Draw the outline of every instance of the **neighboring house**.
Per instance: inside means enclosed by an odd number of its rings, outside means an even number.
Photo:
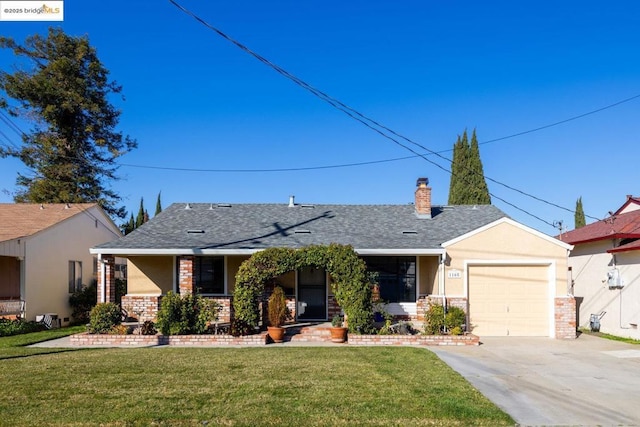
[[[367,263],[369,270],[378,271],[381,297],[389,302],[388,310],[396,315],[421,320],[430,300],[460,306],[468,312],[473,332],[482,335],[519,335],[575,338],[575,301],[567,292],[567,257],[570,246],[512,220],[494,206],[431,206],[431,189],[426,179],[419,179],[414,204],[398,205],[325,205],[295,204],[292,196],[288,204],[174,204],[132,233],[112,242],[96,246],[90,251],[101,259],[99,300],[113,301],[114,290],[111,265],[115,256],[128,259],[128,293],[121,302],[128,313],[140,313],[143,320],[154,319],[161,296],[170,291],[199,293],[217,299],[224,307],[222,318],[229,321],[236,274],[241,264],[255,252],[272,247],[298,248],[314,244],[350,244]],[[331,293],[330,279],[323,270],[304,268],[277,278],[288,295],[297,321],[326,321],[339,310]]]
[[[561,235],[562,240],[574,246],[569,258],[573,282],[573,292],[578,303],[579,318],[579,326],[590,328],[593,315],[600,323],[600,331],[619,336],[640,339],[640,332],[638,328],[640,321],[640,199],[627,195],[627,200],[615,213],[604,219]]]
[[[53,313],[58,315],[62,325],[69,323],[71,312],[68,302],[70,294],[84,285],[88,285],[96,278],[97,266],[95,259],[88,251],[91,247],[121,236],[121,232],[99,206],[95,204],[0,204],[0,307],[12,305],[6,301],[17,300],[24,301],[25,315],[26,320],[35,320],[36,316]]]

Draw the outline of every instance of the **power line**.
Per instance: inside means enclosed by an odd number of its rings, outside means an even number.
[[[166,170],[194,172],[235,173],[254,173],[287,172],[316,170],[353,167],[392,162],[420,158],[420,155],[406,156],[393,158],[351,163],[326,165],[292,168],[271,168],[249,169],[229,169],[189,168],[167,167],[152,165],[145,165],[122,163],[117,163],[121,166],[134,168]],[[501,137],[479,142],[479,146],[508,139],[532,133],[549,128],[588,116],[614,107],[633,100],[640,98],[639,94],[597,109],[545,125]],[[453,149],[444,149],[436,152],[440,154],[453,151]],[[520,190],[513,188],[508,188],[519,193]],[[492,178],[485,177],[493,182]],[[563,209],[567,209],[560,206],[555,206]],[[599,219],[594,217],[588,217],[594,219]],[[423,153],[429,155],[433,153]],[[545,202],[541,198],[539,201]],[[573,213],[573,210],[568,210]]]
[[[313,166],[308,167],[288,168],[254,169],[212,169],[192,168],[170,167],[122,163],[118,163],[118,165],[127,167],[147,169],[166,170],[176,171],[197,172],[228,173],[254,173],[277,172],[290,172],[316,170],[353,167],[391,162],[417,158],[417,155],[416,155],[397,158],[360,162],[335,165]]]
[[[15,124],[15,123],[4,111],[0,110],[0,120],[1,120],[9,126],[17,135],[21,137],[25,135],[25,131],[24,133],[19,126]]]
[[[377,121],[368,117],[360,112],[312,86],[264,57],[253,51],[243,44],[234,39],[179,4],[174,0],[168,0],[179,9],[239,48],[252,56],[282,75],[313,94],[314,95],[385,138],[398,145],[437,167],[451,174],[452,171],[429,159],[423,154],[417,152],[413,149],[384,132],[386,132],[441,158],[451,163],[451,160],[432,150],[398,133]],[[488,193],[493,197],[513,207],[518,210],[547,224],[553,226],[551,222],[545,220],[491,193]],[[572,210],[557,205],[535,196],[530,195],[522,190],[518,190],[521,194],[532,197],[536,200],[573,212]],[[491,181],[497,184],[502,185],[509,189],[514,188],[493,179]]]
[[[588,116],[606,110],[633,100],[640,98],[640,94],[638,94],[625,99],[624,99],[600,108],[581,114],[562,120],[549,124],[525,131],[502,137],[486,141],[479,143],[480,144],[486,144],[520,136],[549,128],[556,126]]]
[[[13,149],[18,149],[20,148],[1,130],[0,130],[0,136],[1,136],[9,143],[4,143],[0,141],[0,144],[4,145],[9,151],[13,151]],[[12,147],[8,146],[11,145]]]

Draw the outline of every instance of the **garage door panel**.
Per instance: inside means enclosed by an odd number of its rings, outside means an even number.
[[[482,336],[549,336],[549,305],[548,266],[510,265],[492,265],[490,266],[470,266],[468,271],[469,301],[469,315],[474,334]]]

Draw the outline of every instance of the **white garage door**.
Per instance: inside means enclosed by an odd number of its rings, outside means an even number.
[[[481,266],[469,266],[468,278],[470,323],[474,334],[480,336],[549,336],[549,291],[548,266],[538,265],[485,265]]]

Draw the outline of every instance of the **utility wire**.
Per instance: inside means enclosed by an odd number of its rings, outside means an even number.
[[[425,155],[417,152],[398,140],[386,134],[386,132],[441,158],[451,163],[451,160],[432,150],[398,133],[377,121],[372,119],[347,105],[310,85],[296,76],[288,72],[229,36],[179,4],[174,0],[168,0],[179,9],[239,48],[257,59],[311,93],[347,115],[385,138],[402,147],[435,166],[451,174],[452,171],[425,157]],[[488,193],[493,197],[513,207],[518,210],[543,222],[553,227],[552,223],[541,218],[491,193]],[[522,194],[534,198],[534,199],[571,212],[575,212],[574,211],[529,194],[521,190],[516,190]],[[514,188],[494,179],[489,179],[493,182],[513,190]]]
[[[17,135],[21,137],[25,134],[20,128],[4,111],[0,110],[0,120],[1,120],[9,126]]]
[[[1,141],[0,140],[0,144],[4,145],[9,151],[13,151],[15,149],[19,149],[19,148],[1,129],[0,131],[0,137],[1,135],[4,139],[4,140],[8,142],[8,144]],[[9,144],[12,146],[11,148],[9,145]]]
[[[448,173],[452,173],[450,170],[426,158],[428,154],[435,155],[450,163],[453,161],[440,154],[452,150],[434,151],[400,134],[314,87],[253,51],[244,45],[208,23],[173,0],[168,0],[175,6],[227,40],[300,86],[331,105],[380,135],[414,154],[415,155],[391,159],[346,164],[300,168],[264,169],[240,170],[178,168],[116,163],[121,166],[151,169],[204,172],[268,172],[297,171],[356,166],[396,161],[419,157]],[[534,132],[555,126],[593,114],[635,99],[640,98],[640,94],[598,109],[566,119],[536,128],[503,137],[481,142],[478,144],[486,144],[511,138]],[[572,210],[528,193],[489,177],[485,175],[485,179],[538,201],[572,213]],[[7,124],[19,135],[24,135],[23,131],[1,111],[0,119]],[[493,197],[535,218],[553,226],[550,222],[544,220],[493,194],[488,193]],[[392,137],[384,133],[381,129],[399,138],[428,152],[429,153],[419,153]],[[81,155],[73,158],[89,163]],[[587,215],[591,219],[599,220],[599,218]]]
[[[294,168],[276,168],[254,169],[217,169],[185,168],[169,167],[150,165],[145,165],[122,163],[117,163],[121,166],[135,168],[165,170],[196,172],[239,173],[258,173],[281,172],[303,171],[354,167],[375,164],[393,162],[419,158],[420,155],[406,156],[386,159],[340,164],[324,165]],[[582,118],[614,107],[633,100],[640,98],[639,94],[597,109],[549,124],[524,131],[493,139],[479,142],[479,146],[508,139],[532,133]],[[440,154],[453,151],[453,149],[447,149],[436,152]],[[520,190],[511,187],[513,191],[520,192]],[[554,206],[567,210],[561,206]],[[485,177],[493,182],[492,178]],[[537,196],[527,195],[531,197],[535,198]],[[598,219],[594,217],[589,216],[589,218]],[[539,201],[546,202],[540,198]],[[574,213],[573,209],[568,211]],[[429,155],[432,153],[424,153]]]
[[[163,170],[195,172],[235,173],[254,173],[277,172],[288,172],[303,171],[342,168],[384,163],[417,158],[417,155],[412,155],[398,158],[378,160],[361,162],[333,165],[316,166],[292,168],[251,169],[206,169],[192,168],[170,167],[147,165],[143,165],[123,163],[117,163],[121,166],[136,168]]]

